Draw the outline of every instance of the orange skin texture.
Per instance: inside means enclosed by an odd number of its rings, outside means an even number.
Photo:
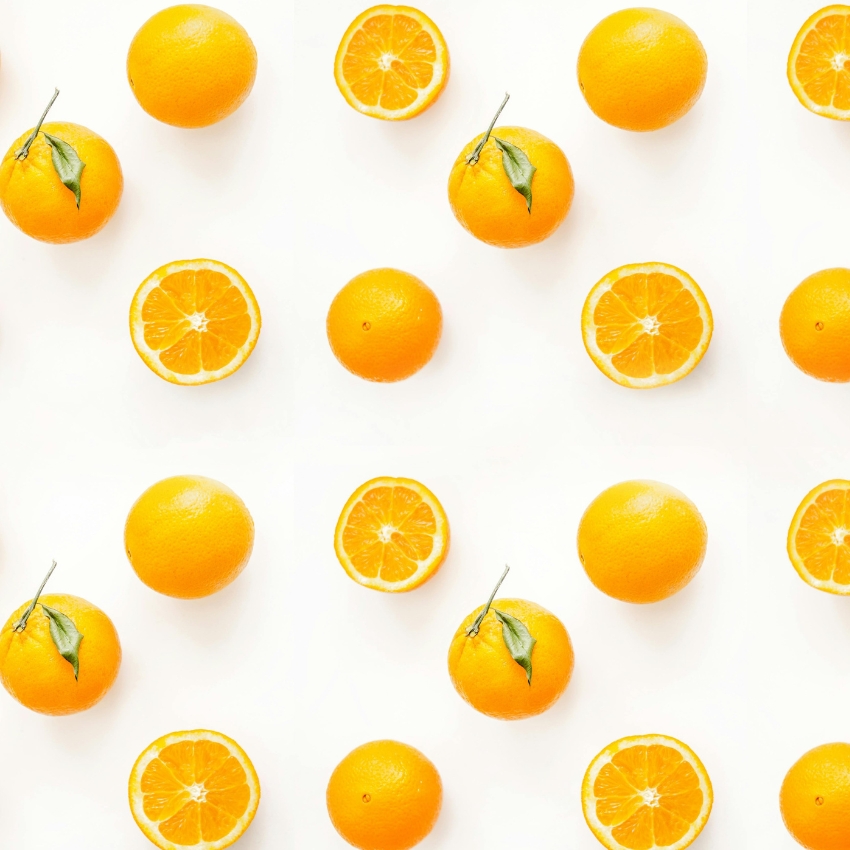
[[[327,807],[331,821],[344,840],[360,850],[408,850],[420,842],[430,833],[438,818],[442,803],[442,782],[434,765],[420,752],[411,746],[391,740],[381,740],[362,745],[347,755],[333,771],[326,792]]]
[[[553,142],[536,131],[520,127],[497,127],[482,149],[478,162],[472,165],[465,162],[485,134],[479,135],[465,147],[453,165],[448,182],[449,201],[455,217],[474,236],[485,243],[504,248],[518,248],[541,242],[555,232],[569,212],[574,194],[574,180],[570,165],[562,150]],[[493,140],[494,136],[520,148],[537,169],[532,180],[532,208],[529,214],[526,200],[512,185],[504,169],[501,151]]]
[[[166,8],[151,17],[136,34],[130,46],[127,59],[128,80],[135,96],[142,108],[156,119],[174,126],[186,128],[204,127],[222,120],[235,111],[249,95],[256,77],[257,52],[246,30],[229,15],[211,7],[198,4],[185,4]]]
[[[681,491],[660,482],[639,480],[622,482],[605,490],[591,502],[581,519],[578,532],[578,554],[587,574],[596,587],[608,595],[623,601],[641,604],[659,601],[675,594],[689,583],[701,567],[707,546],[707,527],[696,506]]]
[[[123,175],[116,153],[106,140],[85,127],[68,122],[50,122],[42,125],[41,130],[70,144],[85,164],[80,180],[81,202],[78,211],[74,193],[63,185],[53,165],[50,148],[41,131],[30,148],[26,159],[16,160],[15,155],[32,132],[32,128],[18,138],[7,151],[0,167],[0,204],[10,221],[26,234],[38,240],[51,243],[70,243],[91,237],[105,226],[117,208],[123,192]]]
[[[791,767],[782,784],[780,795],[780,808],[785,826],[798,843],[808,850],[846,850],[850,845],[850,743],[832,743],[817,747],[806,753]]]
[[[485,606],[479,607],[466,618],[456,632],[449,649],[448,662],[450,676],[455,689],[474,708],[484,714],[502,720],[524,719],[546,711],[560,698],[569,683],[574,666],[574,652],[567,630],[556,616],[535,603],[519,599],[500,599],[493,602],[476,636],[470,637],[465,634]],[[525,670],[511,657],[503,638],[501,623],[493,612],[494,608],[519,619],[537,641],[532,652],[532,680],[529,686]]]
[[[247,565],[253,547],[254,523],[243,501],[230,489],[217,481],[199,476],[175,476],[156,483],[142,494],[130,510],[125,527],[125,548],[129,560],[140,579],[151,588],[166,595],[179,598],[196,598],[211,595],[231,583]]]
[[[379,382],[394,382],[410,377],[430,361],[438,345],[442,332],[442,311],[439,301],[431,289],[414,275],[394,269],[383,268],[368,271],[356,276],[340,290],[331,303],[327,317],[326,328],[331,349],[342,365],[352,373],[367,380]]]
[[[672,14],[650,8],[633,8],[619,11],[605,18],[591,30],[580,48],[577,70],[579,85],[589,106],[599,118],[618,128],[635,131],[652,131],[670,125],[685,115],[698,100],[704,87],[707,73],[707,55],[696,34],[688,25]]]
[[[90,709],[108,692],[117,677],[122,656],[118,635],[112,622],[104,612],[84,599],[66,594],[50,594],[42,596],[29,618],[25,631],[16,633],[13,628],[31,602],[24,603],[11,615],[0,633],[0,680],[8,692],[23,705],[37,712],[49,715],[66,715]],[[79,681],[75,679],[72,665],[60,655],[50,635],[48,618],[41,608],[42,603],[68,616],[83,636],[79,651]]]
[[[834,268],[819,271],[803,280],[789,295],[783,307],[780,318],[780,336],[786,352],[794,364],[805,373],[820,380],[832,382],[850,382],[850,269]]]

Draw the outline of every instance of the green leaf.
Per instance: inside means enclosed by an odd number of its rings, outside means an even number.
[[[493,608],[493,612],[502,624],[502,631],[503,639],[512,657],[526,672],[528,684],[531,685],[532,671],[532,654],[536,639],[532,637],[525,625],[519,619]]]
[[[521,149],[512,144],[493,136],[493,141],[502,152],[502,161],[504,170],[512,185],[526,200],[528,212],[531,213],[532,199],[532,181],[536,168]]]
[[[71,145],[56,137],[44,132],[43,135],[50,146],[53,166],[62,183],[74,193],[78,210],[81,198],[80,179],[85,165]]]
[[[49,619],[49,628],[51,637],[60,655],[68,661],[73,667],[76,680],[79,675],[79,649],[84,636],[79,632],[71,619],[59,611],[48,607],[41,603],[42,609]]]

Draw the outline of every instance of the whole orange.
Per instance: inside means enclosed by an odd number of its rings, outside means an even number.
[[[539,605],[522,599],[500,599],[495,601],[481,622],[478,634],[471,636],[466,633],[484,608],[480,606],[466,618],[456,632],[449,648],[448,661],[449,673],[454,687],[463,698],[478,711],[495,718],[507,720],[521,719],[543,713],[558,700],[568,685],[574,666],[574,653],[568,632],[557,617]],[[502,625],[494,613],[494,608],[521,621],[536,642],[531,655],[532,676],[529,684],[525,669],[513,659],[505,643]]]
[[[215,480],[199,476],[175,476],[158,482],[145,491],[132,507],[126,521],[124,537],[127,556],[140,579],[155,591],[178,598],[194,598],[206,596],[221,590],[239,575],[249,561],[254,539],[254,522],[243,501],[229,488]]]
[[[360,850],[408,850],[423,840],[431,831],[439,815],[442,803],[442,783],[437,769],[420,751],[408,745],[390,740],[379,740],[360,746],[347,755],[334,770],[327,786],[326,799],[330,820],[343,839]]]
[[[786,352],[794,364],[804,372],[820,380],[834,382],[850,382],[850,269],[833,268],[816,272],[801,282],[789,295],[782,309],[780,320],[780,336]]]
[[[160,11],[143,24],[131,42],[127,59],[128,80],[136,98],[144,110],[163,123],[186,128],[204,127],[220,121],[235,111],[249,95],[256,77],[257,52],[246,30],[229,15],[217,9],[202,4],[180,4]]]
[[[791,767],[782,784],[780,795],[780,809],[785,825],[795,840],[808,850],[846,850],[850,845],[850,743],[831,743],[814,748],[805,754]]]
[[[589,578],[598,589],[619,600],[635,603],[651,603],[670,597],[688,584],[701,567],[707,546],[707,529],[703,519],[693,502],[673,487],[656,481],[634,480],[619,483],[600,493],[589,505],[580,521],[577,540],[579,558]]]
[[[381,268],[359,274],[345,285],[333,299],[326,320],[327,335],[332,351],[345,368],[362,378],[379,382],[394,382],[410,377],[428,363],[437,347],[442,333],[442,312],[439,301],[431,289],[414,275],[391,268]]]
[[[23,133],[7,151],[0,167],[0,204],[10,221],[26,234],[41,241],[52,243],[70,243],[91,237],[107,223],[117,209],[123,190],[123,177],[121,167],[115,152],[108,142],[87,128],[68,122],[50,122],[42,125],[25,158],[18,160],[17,155],[33,130]],[[53,165],[51,148],[43,136],[45,132],[69,144],[85,164],[80,180],[80,204],[78,210],[74,192],[63,184]]]
[[[16,632],[15,627],[30,604],[25,602],[9,618],[0,633],[0,680],[8,692],[27,708],[47,715],[65,715],[82,711],[92,707],[107,693],[117,677],[122,655],[119,639],[113,623],[103,611],[80,597],[64,594],[49,594],[40,597],[23,630]],[[73,665],[60,654],[50,634],[50,620],[42,608],[42,603],[68,617],[83,636],[79,649],[79,679],[75,678]]]
[[[592,111],[604,121],[622,129],[637,131],[652,131],[667,126],[684,116],[701,96],[707,73],[707,55],[695,32],[683,21],[669,13],[652,8],[631,8],[616,12],[605,18],[592,29],[580,48],[577,71],[580,89]]]

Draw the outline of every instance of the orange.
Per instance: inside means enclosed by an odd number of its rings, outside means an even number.
[[[838,120],[850,120],[850,30],[847,25],[850,20],[850,5],[830,5],[813,14],[803,25],[796,37],[790,50],[787,67],[788,80],[795,95],[806,108],[819,115]]]
[[[136,760],[129,779],[129,803],[135,821],[146,837],[160,850],[182,850],[187,847],[203,850],[222,850],[234,844],[250,826],[260,802],[260,786],[256,772],[247,754],[233,739],[208,729],[170,733],[153,742]]]
[[[578,532],[578,554],[587,575],[598,589],[619,600],[635,603],[650,603],[664,599],[676,593],[689,583],[701,567],[707,546],[707,527],[696,506],[683,493],[668,485],[650,480],[634,480],[619,483],[603,491],[589,505],[580,521]]]
[[[342,510],[335,530],[334,545],[337,558],[350,577],[363,586],[382,591],[399,592],[412,590],[432,578],[444,561],[448,552],[450,537],[448,519],[439,501],[429,489],[415,480],[404,478],[380,477],[366,482],[353,493]]]
[[[786,827],[796,841],[808,850],[846,850],[850,833],[850,743],[831,743],[814,748],[802,756],[789,770],[782,784],[780,795],[780,809]]]
[[[707,55],[697,35],[684,21],[669,13],[651,8],[631,8],[618,11],[600,21],[590,32],[580,48],[577,71],[580,89],[593,112],[607,123],[625,130],[650,131],[668,126],[685,115],[698,100],[704,88],[707,72]]]
[[[794,364],[805,373],[820,380],[835,382],[850,382],[850,269],[834,268],[819,271],[803,280],[790,294],[784,304],[780,318],[780,336],[786,352]]]
[[[623,738],[611,744],[594,758],[585,775],[582,787],[582,802],[585,819],[593,834],[607,850],[683,850],[691,845],[705,826],[712,808],[713,792],[709,776],[697,755],[685,744],[672,737],[658,734]]]
[[[160,481],[146,490],[133,505],[126,520],[124,536],[126,555],[140,579],[152,589],[169,596],[181,598],[198,598],[217,592],[232,582],[247,565],[253,547],[254,523],[243,501],[228,487],[212,479],[199,476],[174,476]]]
[[[241,367],[253,351],[260,333],[261,321],[259,306],[250,287],[236,270],[216,260],[198,259],[171,262],[151,273],[137,289],[130,307],[130,328],[132,340],[138,354],[151,370],[168,382],[185,385],[207,384],[228,377]]]
[[[839,595],[850,595],[850,481],[837,479],[824,482],[809,492],[797,508],[788,532],[787,549],[791,561],[801,578],[809,585],[823,591]]]
[[[327,335],[332,351],[343,366],[355,375],[371,381],[392,382],[408,378],[427,364],[435,352],[442,333],[442,309],[434,292],[414,275],[394,269],[382,268],[365,272],[356,276],[339,291],[331,303],[326,322]]]
[[[408,850],[420,842],[431,832],[440,812],[442,801],[442,784],[437,768],[420,752],[411,746],[391,740],[381,740],[362,745],[347,755],[334,770],[327,786],[326,799],[329,816],[334,826],[344,840],[360,850]]]
[[[713,329],[713,317],[708,303],[698,284],[685,272],[669,264],[655,262],[622,266],[609,273],[593,286],[585,302],[582,314],[582,332],[585,348],[596,366],[610,379],[623,386],[640,389],[657,387],[677,381],[691,372],[701,360],[710,342]]]
[[[422,12],[409,6],[379,5],[367,9],[352,22],[342,38],[335,58],[334,75],[337,86],[346,100],[354,109],[368,116],[389,120],[401,120],[415,117],[432,105],[443,91],[449,76],[449,53],[444,38],[434,22]]]
[[[129,83],[138,102],[146,112],[164,123],[185,128],[205,127],[222,120],[235,111],[247,98],[253,86],[257,69],[257,52],[246,30],[228,14],[209,6],[197,4],[182,4],[169,7],[155,14],[143,24],[132,40],[127,57],[127,72]]]

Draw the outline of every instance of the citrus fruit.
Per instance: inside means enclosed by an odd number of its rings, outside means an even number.
[[[395,269],[383,268],[361,273],[346,284],[333,299],[327,316],[326,329],[332,351],[343,366],[355,375],[371,381],[392,382],[408,378],[427,364],[436,350],[442,331],[442,312],[439,301],[431,289],[415,276]]]
[[[789,770],[782,784],[780,795],[780,809],[786,827],[796,841],[808,850],[846,850],[850,834],[850,743],[831,743],[814,748],[802,756]]]
[[[705,826],[712,808],[713,792],[709,777],[699,758],[688,746],[672,737],[657,734],[622,738],[607,747],[593,759],[585,775],[582,787],[583,812],[588,825],[601,844],[609,850],[681,850],[691,845]]]
[[[382,4],[367,9],[352,22],[342,38],[335,58],[334,73],[336,84],[346,100],[354,109],[368,116],[389,120],[401,120],[415,117],[432,105],[443,91],[449,76],[449,52],[441,32],[428,16],[413,7]]]
[[[184,128],[204,127],[222,120],[235,111],[248,97],[256,78],[257,52],[246,30],[229,15],[217,9],[202,4],[182,4],[169,7],[155,14],[143,24],[132,40],[127,57],[127,73],[130,86],[138,102],[147,113],[162,122]]]
[[[794,364],[805,373],[820,380],[835,382],[850,382],[850,269],[835,268],[820,271],[806,278],[791,292],[784,304],[780,318],[780,336],[786,352]]]
[[[408,745],[390,740],[381,740],[365,744],[352,751],[335,768],[330,778],[326,794],[328,813],[335,828],[347,842],[360,850],[408,850],[423,840],[431,831],[439,815],[442,802],[442,783],[436,767],[418,750]]]
[[[683,493],[668,485],[650,480],[633,480],[619,483],[603,491],[591,502],[581,519],[578,531],[578,555],[588,576],[595,586],[608,595],[623,601],[635,603],[651,603],[667,598],[685,587],[697,573],[703,561],[707,543],[707,527],[695,505]]]
[[[169,596],[181,598],[198,598],[217,592],[232,582],[242,571],[250,558],[254,539],[254,522],[243,501],[228,487],[212,479],[199,476],[175,476],[160,481],[146,490],[133,505],[126,520],[124,536],[127,556],[140,579],[152,589]]]
[[[448,183],[449,202],[455,217],[473,236],[488,244],[505,248],[523,247],[537,243],[552,235],[569,213],[574,193],[574,180],[569,162],[559,146],[536,131],[517,126],[492,127],[506,102],[507,96],[489,130],[471,141],[461,152],[451,170]]]
[[[819,115],[838,120],[850,120],[850,34],[847,30],[847,24],[850,19],[850,5],[830,5],[814,13],[803,25],[796,37],[790,50],[787,67],[788,80],[795,95],[806,108]]]
[[[640,389],[657,387],[677,381],[691,372],[701,360],[710,342],[713,329],[713,317],[707,301],[699,286],[687,273],[669,264],[655,262],[622,266],[612,271],[595,284],[588,295],[582,311],[582,334],[585,348],[596,366],[610,379],[623,386]]]
[[[235,269],[215,260],[198,259],[172,262],[161,267],[149,275],[138,288],[131,303],[129,320],[132,340],[137,352],[147,366],[160,377],[172,383],[187,385],[207,384],[228,377],[243,365],[255,347],[261,327],[259,306],[248,284]]]
[[[199,850],[222,850],[234,844],[250,826],[260,802],[260,784],[255,770],[248,756],[235,741],[220,733],[207,730],[173,732],[156,740],[137,758],[129,779],[129,801],[132,814],[143,834],[160,850],[184,850],[187,846]]]
[[[407,478],[379,477],[366,482],[353,493],[343,508],[336,527],[334,545],[337,558],[350,577],[363,586],[382,591],[399,592],[412,590],[429,580],[441,566],[448,552],[450,537],[448,520],[442,506],[433,493],[421,483]]]
[[[850,480],[830,480],[819,485],[809,492],[797,508],[788,532],[787,549],[791,561],[801,578],[808,584],[820,590],[839,595],[850,595]]]
[[[587,36],[580,49],[577,70],[580,89],[592,111],[600,118],[613,126],[632,131],[652,131],[668,126],[685,115],[698,100],[704,88],[707,71],[707,55],[697,35],[684,21],[666,12],[649,8],[630,8],[613,13],[598,23]]]

